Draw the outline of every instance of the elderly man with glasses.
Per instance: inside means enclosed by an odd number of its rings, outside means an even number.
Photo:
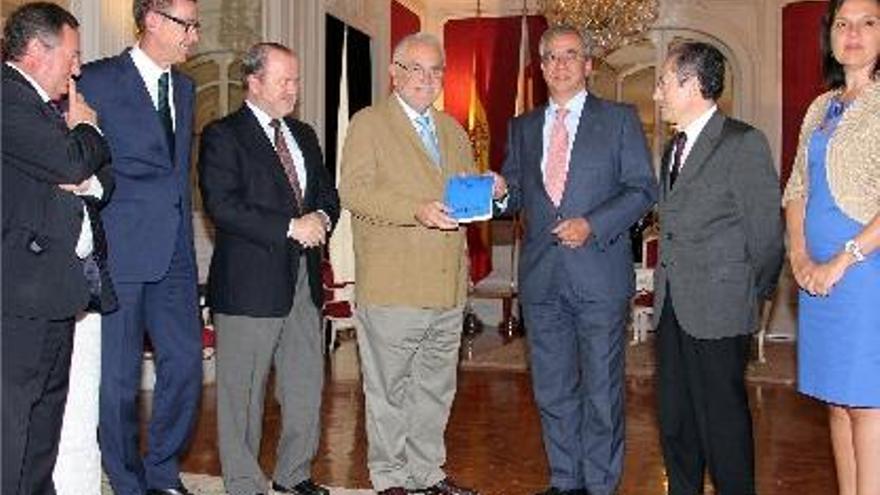
[[[351,121],[343,152],[340,192],[343,205],[352,212],[356,261],[358,316],[358,339],[366,402],[366,425],[369,444],[368,461],[372,485],[380,495],[404,495],[415,492],[442,495],[471,495],[475,491],[457,486],[444,473],[445,454],[444,433],[456,390],[456,376],[468,272],[464,229],[459,227],[441,201],[446,180],[451,176],[475,173],[471,147],[464,129],[451,116],[432,108],[441,91],[444,62],[442,48],[435,37],[421,33],[405,37],[395,49],[390,70],[394,92],[386,101],[360,111]]]
[[[180,482],[178,458],[188,441],[197,414],[201,387],[201,335],[198,315],[196,270],[191,212],[190,161],[194,95],[194,83],[171,66],[184,62],[199,39],[198,9],[195,0],[134,0],[132,9],[139,34],[137,44],[119,55],[89,64],[82,69],[81,91],[99,115],[99,125],[110,143],[117,188],[103,214],[109,246],[109,267],[116,286],[120,310],[103,318],[100,402],[100,445],[106,472],[116,495],[177,495],[190,493]],[[140,385],[145,331],[149,336],[155,351],[156,375],[153,409],[148,429],[148,449],[142,458],[139,448],[137,395]]]

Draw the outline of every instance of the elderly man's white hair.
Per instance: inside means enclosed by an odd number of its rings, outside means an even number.
[[[445,66],[445,54],[442,45],[437,37],[429,33],[420,32],[408,35],[399,42],[394,49],[392,60],[396,62],[403,62],[404,57],[409,48],[414,45],[422,45],[434,47],[440,55],[441,60],[441,64]]]

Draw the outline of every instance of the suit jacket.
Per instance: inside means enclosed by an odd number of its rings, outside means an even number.
[[[417,208],[427,201],[442,201],[446,182],[450,176],[462,173],[475,173],[472,151],[466,132],[450,115],[432,109],[441,156],[441,166],[436,165],[428,155],[415,129],[395,95],[385,101],[362,110],[355,115],[350,123],[343,151],[340,190],[343,206],[351,211],[356,265],[356,298],[361,304],[406,306],[420,308],[449,308],[463,304],[466,298],[468,266],[464,227],[452,232],[425,228],[414,219]]]
[[[507,211],[522,211],[525,233],[519,268],[519,292],[523,302],[539,302],[554,298],[560,288],[565,287],[584,300],[618,300],[631,296],[634,290],[634,277],[629,229],[655,202],[657,188],[644,135],[637,114],[632,107],[600,99],[587,94],[572,147],[564,194],[558,209],[551,201],[545,189],[541,167],[543,148],[543,130],[546,107],[541,107],[512,120],[510,124],[506,155],[502,171],[509,188]],[[551,231],[563,218],[586,217],[592,228],[592,235],[582,247],[572,249],[559,245]]]
[[[783,258],[783,230],[780,209],[780,188],[767,141],[763,133],[749,125],[715,112],[694,143],[673,189],[669,188],[669,163],[672,144],[667,146],[661,168],[659,264],[655,272],[655,326],[661,315],[668,285],[678,321],[684,331],[696,338],[721,338],[751,333],[757,326],[758,301],[771,295],[776,285]]]
[[[101,134],[91,125],[81,124],[69,130],[31,85],[14,69],[3,64],[2,73],[2,265],[3,313],[16,316],[46,319],[60,319],[72,317],[86,306],[88,294],[82,263],[75,254],[75,247],[81,233],[83,217],[83,202],[75,195],[57,188],[58,184],[78,184],[95,173],[110,161],[110,149]]]
[[[290,219],[322,209],[334,225],[339,217],[339,198],[325,166],[318,140],[311,126],[291,118],[284,119],[303,154],[307,178],[302,212],[296,204],[291,187],[275,149],[251,110],[244,104],[238,111],[207,126],[202,135],[200,157],[200,183],[206,209],[216,227],[215,245],[208,280],[208,300],[213,310],[220,313],[258,317],[281,317],[289,315],[300,264],[306,262],[312,299],[317,306],[322,305],[323,295],[320,267],[322,252],[320,247],[307,248],[286,236]]]
[[[194,92],[192,80],[172,69],[172,78],[175,118],[175,141],[173,158],[161,122],[143,81],[127,50],[119,55],[84,65],[78,87],[89,103],[98,112],[100,128],[109,142],[113,155],[113,166],[116,188],[113,198],[102,213],[110,249],[108,262],[115,282],[137,282],[158,281],[166,275],[180,235],[187,248],[186,262],[195,267],[191,210],[190,171],[190,146],[193,129],[193,108]]]

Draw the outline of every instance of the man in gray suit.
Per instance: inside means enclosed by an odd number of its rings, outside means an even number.
[[[544,444],[551,472],[550,486],[543,495],[610,495],[620,481],[623,461],[624,421],[623,395],[625,326],[635,285],[628,229],[652,206],[658,193],[645,140],[636,111],[632,107],[602,100],[586,92],[586,79],[592,68],[587,42],[575,28],[560,26],[548,29],[540,40],[541,67],[550,92],[550,103],[511,121],[503,174],[508,184],[507,211],[522,211],[526,230],[520,265],[520,294],[530,348],[533,387],[542,422]]]
[[[717,492],[727,495],[753,494],[755,490],[752,429],[744,378],[750,347],[750,333],[756,328],[759,302],[772,294],[781,267],[783,250],[779,184],[765,136],[751,125],[725,117],[715,105],[723,91],[725,59],[720,52],[709,44],[690,42],[672,48],[654,92],[664,119],[678,131],[667,147],[661,164],[660,227],[660,261],[655,280],[655,314],[658,336],[659,411],[661,442],[671,495],[702,493],[704,472],[707,465]]]

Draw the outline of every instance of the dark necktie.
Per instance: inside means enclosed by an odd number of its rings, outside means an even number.
[[[158,81],[158,101],[157,110],[160,120],[165,132],[168,145],[171,156],[173,157],[175,149],[174,131],[168,94],[169,94],[169,72],[163,72]]]
[[[673,137],[674,153],[673,162],[669,177],[670,185],[670,189],[673,187],[679,175],[682,164],[683,153],[687,140],[687,136],[685,132],[679,132]]]
[[[281,123],[280,119],[272,119],[269,124],[274,130],[274,140],[275,148],[280,160],[289,183],[293,191],[296,205],[301,211],[303,198],[302,190],[296,170],[294,161],[282,132]]]
[[[62,125],[66,130],[67,126],[64,110],[62,106],[58,101],[52,100],[48,100],[47,104],[52,111],[52,115],[56,117],[56,122]]]

